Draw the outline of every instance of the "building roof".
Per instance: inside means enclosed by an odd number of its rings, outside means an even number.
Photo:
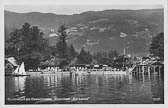
[[[14,57],[8,57],[10,58],[5,58],[5,60],[12,64],[14,66],[18,66],[18,65]]]

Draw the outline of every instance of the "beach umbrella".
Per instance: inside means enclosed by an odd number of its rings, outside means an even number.
[[[94,67],[99,67],[99,65],[94,65]]]

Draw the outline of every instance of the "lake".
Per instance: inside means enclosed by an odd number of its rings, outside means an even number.
[[[149,75],[151,76],[145,75],[125,75],[103,74],[83,74],[76,76],[68,74],[41,75],[38,73],[33,73],[29,76],[17,77],[5,76],[5,104],[156,104],[154,103],[163,104],[164,102],[164,80],[161,76],[157,75]]]

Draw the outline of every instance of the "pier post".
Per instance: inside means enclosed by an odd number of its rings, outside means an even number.
[[[149,80],[150,82],[150,73],[151,75],[150,70],[150,66],[147,66],[147,68]]]
[[[138,73],[140,73],[140,64],[138,67]]]
[[[153,67],[154,69],[154,76],[156,74],[155,70],[155,66]]]
[[[145,71],[147,74],[148,70],[147,66],[145,66],[145,67]]]
[[[160,66],[158,66],[159,69],[158,72],[159,70],[158,74],[160,75],[161,70],[160,72]]]
[[[143,72],[142,77],[143,83],[145,81],[145,77]]]
[[[142,74],[144,74],[145,68],[144,64],[143,66],[142,64]]]
[[[138,64],[136,68],[137,68],[137,71],[135,72],[138,72]]]
[[[138,65],[138,74],[140,71],[140,65]]]
[[[143,65],[140,65],[140,72],[143,73]]]
[[[148,71],[148,75],[150,75],[150,66],[147,66],[148,70],[146,71]]]
[[[136,73],[140,72],[139,71],[139,65],[137,65],[137,69]]]

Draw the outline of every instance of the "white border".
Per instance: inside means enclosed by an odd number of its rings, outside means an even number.
[[[106,108],[113,107],[117,108],[124,107],[134,108],[137,107],[149,107],[153,108],[168,107],[168,72],[168,64],[167,66],[168,60],[168,56],[165,54],[168,54],[167,44],[168,42],[167,36],[168,34],[168,16],[167,18],[168,12],[168,4],[167,0],[48,0],[44,1],[40,0],[4,0],[3,2],[0,0],[0,52],[1,50],[0,57],[0,67],[1,65],[0,72],[0,95],[1,93],[0,100],[0,107],[2,108],[6,108],[11,107],[11,108],[15,107],[20,108],[26,107],[24,108],[31,107],[35,108],[44,107],[70,107],[77,108],[82,107],[80,108],[93,107],[99,108],[102,107]],[[7,105],[4,104],[5,93],[4,83],[4,6],[7,5],[26,5],[24,4],[29,5],[72,5],[136,5],[134,4],[143,5],[163,5],[164,7],[164,38],[165,46],[164,44],[165,66],[165,79],[164,84],[165,82],[164,90],[165,100],[165,104],[161,105],[162,104],[156,105],[158,104],[81,104],[74,104],[70,105],[64,104],[66,105],[60,104],[62,105],[57,104],[51,105],[47,104],[47,105]]]

